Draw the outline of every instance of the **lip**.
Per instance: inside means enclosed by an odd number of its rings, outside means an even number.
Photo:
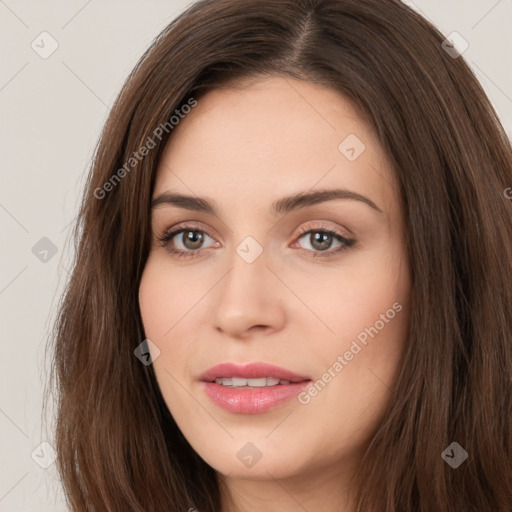
[[[293,383],[299,382],[312,379],[308,376],[300,375],[286,369],[270,364],[257,362],[244,365],[240,365],[232,363],[223,363],[212,367],[202,374],[198,379],[205,382],[214,382],[216,378],[226,377],[227,378],[233,377],[250,378],[262,378],[264,377],[277,378],[281,380],[288,380]]]
[[[218,406],[232,413],[247,414],[256,414],[268,411],[290,400],[306,388],[311,383],[311,378],[274,365],[263,363],[252,363],[245,365],[239,365],[232,363],[223,363],[210,368],[199,377],[206,395]],[[282,384],[259,388],[231,388],[215,383],[215,378],[228,378],[232,377],[251,378],[259,378],[266,377],[289,381],[289,384]]]

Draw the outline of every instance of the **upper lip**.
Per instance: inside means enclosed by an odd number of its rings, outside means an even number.
[[[205,371],[199,378],[199,380],[209,382],[214,382],[216,378],[224,378],[239,377],[248,379],[251,378],[277,378],[281,380],[287,380],[291,382],[300,382],[310,380],[310,377],[298,374],[286,369],[270,364],[258,362],[242,365],[231,363],[224,363],[216,365]]]

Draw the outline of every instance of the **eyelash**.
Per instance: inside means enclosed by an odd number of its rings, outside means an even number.
[[[199,255],[200,249],[193,251],[192,250],[186,251],[175,249],[168,246],[169,242],[176,236],[181,233],[191,231],[205,234],[211,238],[214,238],[206,231],[190,225],[182,224],[164,231],[162,235],[157,236],[157,240],[160,246],[165,247],[168,252],[179,258],[194,258]],[[331,228],[324,226],[320,226],[315,228],[300,228],[298,239],[302,238],[304,235],[314,233],[323,233],[331,235],[343,245],[334,250],[324,251],[313,251],[306,249],[302,250],[309,252],[313,252],[312,258],[330,258],[346,250],[354,245],[355,240],[346,238],[337,231]]]

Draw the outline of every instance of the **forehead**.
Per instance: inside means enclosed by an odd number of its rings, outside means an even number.
[[[260,205],[263,198],[268,204],[282,196],[313,188],[342,187],[371,196],[383,209],[394,200],[394,177],[387,163],[387,159],[372,129],[365,124],[349,101],[336,91],[324,86],[290,78],[272,77],[216,89],[204,95],[193,110],[175,128],[158,167],[154,195],[170,190],[202,196],[217,196],[221,205],[224,198],[237,198],[240,204],[246,207]]]

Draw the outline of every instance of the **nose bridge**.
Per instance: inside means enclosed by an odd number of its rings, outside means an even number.
[[[268,255],[261,245],[259,250],[253,242],[244,240],[236,247],[231,259],[231,269],[226,277],[223,289],[223,298],[229,300],[231,297],[237,303],[241,305],[245,304],[253,306],[264,303],[267,299],[266,295],[268,292],[268,276],[269,272],[266,266],[268,263]]]
[[[253,237],[246,237],[235,249],[230,261],[231,269],[223,280],[214,306],[215,312],[215,321],[218,328],[234,336],[239,336],[245,331],[254,326],[263,326],[275,328],[279,328],[283,322],[284,316],[279,292],[272,283],[273,275],[267,268],[269,254]]]

